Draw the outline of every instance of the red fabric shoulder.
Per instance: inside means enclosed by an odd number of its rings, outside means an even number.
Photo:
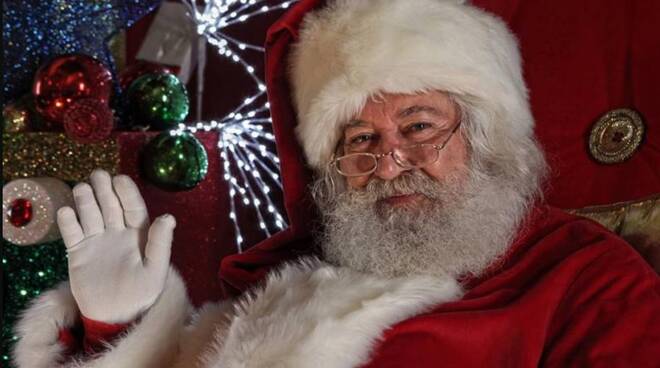
[[[552,338],[548,345],[547,366],[575,367],[594,366],[621,367],[646,367],[657,366],[657,353],[660,349],[660,279],[644,260],[634,250],[617,242],[611,241],[599,255],[583,269],[572,283],[556,312],[549,334]]]
[[[495,366],[526,367],[640,367],[653,366],[660,344],[660,279],[633,248],[614,234],[592,221],[570,215],[550,207],[542,207],[535,210],[508,255],[480,279],[470,280],[470,288],[461,300],[441,305],[427,313],[413,317],[386,330],[367,367],[395,367],[406,366],[425,367],[448,366],[474,367]]]

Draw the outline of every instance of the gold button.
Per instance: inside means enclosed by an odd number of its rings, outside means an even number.
[[[596,161],[605,164],[614,164],[622,162],[630,158],[639,147],[641,143],[644,132],[644,125],[640,116],[635,110],[625,108],[610,111],[603,116],[593,125],[589,139],[589,149],[592,156]]]

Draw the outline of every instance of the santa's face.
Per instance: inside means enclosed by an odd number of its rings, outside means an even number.
[[[422,94],[412,95],[385,93],[368,101],[360,113],[348,123],[343,132],[340,149],[343,154],[366,152],[377,154],[389,153],[404,147],[420,144],[429,144],[438,145],[447,142],[435,162],[418,169],[432,180],[443,182],[450,176],[454,178],[466,178],[468,151],[465,139],[459,130],[457,134],[452,134],[460,118],[457,106],[446,93],[434,91]],[[358,189],[363,188],[372,180],[392,181],[414,169],[403,168],[391,155],[380,158],[376,169],[372,174],[346,178],[349,188]],[[378,205],[384,209],[401,207],[416,208],[429,200],[419,193],[393,193],[391,197],[379,199]]]
[[[473,114],[462,115],[454,101],[441,91],[414,95],[384,94],[368,102],[360,113],[345,127],[338,155],[363,152],[378,154],[402,152],[401,148],[416,144],[445,145],[434,163],[415,168],[403,168],[390,154],[380,158],[376,170],[368,175],[341,178],[330,166],[311,187],[323,217],[324,231],[321,235],[321,248],[326,261],[361,271],[390,276],[425,274],[457,277],[468,274],[477,275],[504,253],[525,213],[528,203],[527,194],[520,188],[533,187],[527,182],[534,178],[512,178],[496,168],[503,162],[486,159],[471,149],[463,129],[451,134],[454,127],[466,128],[479,123],[469,119]],[[344,185],[336,185],[337,180],[344,180]],[[436,133],[427,134],[429,129]]]

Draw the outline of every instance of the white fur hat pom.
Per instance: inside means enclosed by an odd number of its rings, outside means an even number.
[[[469,95],[492,106],[518,134],[530,135],[534,125],[527,99],[527,92],[522,76],[520,58],[516,40],[503,22],[493,15],[458,0],[331,0],[327,6],[306,15],[290,59],[290,75],[298,118],[297,135],[310,166],[318,170],[327,164],[340,138],[343,125],[358,114],[369,97],[380,92],[410,94],[432,90],[440,90],[459,95]],[[482,127],[487,131],[495,127]]]

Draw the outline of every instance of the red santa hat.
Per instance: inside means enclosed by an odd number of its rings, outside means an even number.
[[[508,135],[507,141],[528,140],[533,136],[533,119],[530,112],[526,89],[521,72],[521,62],[516,40],[502,20],[462,1],[438,0],[334,0],[321,9],[305,15],[299,35],[299,40],[292,50],[290,62],[291,81],[298,118],[296,133],[311,167],[321,169],[327,164],[340,138],[343,125],[360,112],[368,98],[383,92],[412,94],[432,90],[440,90],[477,102],[493,117],[479,120],[479,126],[470,128],[483,137]]]

